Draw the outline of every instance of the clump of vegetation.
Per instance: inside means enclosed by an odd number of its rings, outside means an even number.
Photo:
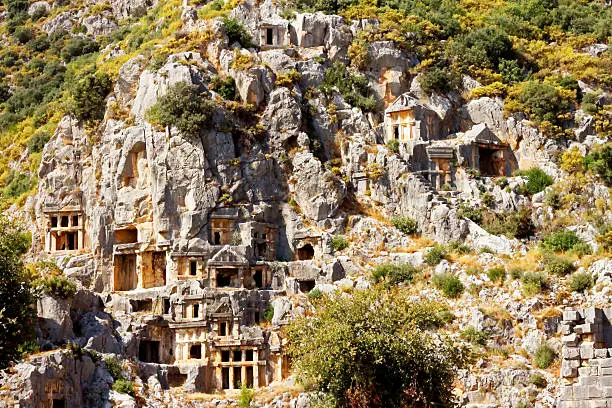
[[[576,246],[580,246],[585,242],[579,238],[575,232],[567,230],[551,233],[543,239],[540,245],[543,250],[556,252],[567,251],[573,250]]]
[[[533,374],[530,378],[530,383],[534,385],[538,388],[545,388],[548,384],[547,380],[541,375],[539,374]]]
[[[372,279],[374,283],[378,283],[385,280],[388,286],[396,285],[401,283],[406,284],[411,283],[416,275],[422,271],[420,269],[408,263],[404,263],[400,264],[383,264],[376,267],[372,274]]]
[[[504,107],[509,112],[524,112],[528,114],[530,119],[537,124],[544,122],[557,123],[561,121],[560,116],[569,111],[571,102],[573,101],[572,93],[559,87],[546,83],[535,81],[529,81],[520,84],[509,91]]]
[[[372,111],[376,106],[376,102],[373,96],[368,82],[365,76],[351,73],[345,64],[336,62],[325,71],[325,77],[323,82],[320,87],[321,91],[327,95],[332,95],[334,89],[337,89],[345,101],[351,105],[359,108],[365,111]]]
[[[454,240],[454,241],[449,242],[447,246],[448,251],[453,252],[457,254],[463,255],[468,254],[472,252],[472,248],[466,244],[458,240]]]
[[[315,303],[316,313],[293,320],[288,327],[288,351],[294,362],[298,378],[304,384],[315,384],[335,406],[351,406],[354,401],[378,401],[381,407],[402,406],[418,401],[426,406],[438,405],[445,406],[453,402],[452,385],[457,369],[465,365],[466,350],[454,344],[440,332],[441,339],[430,332],[448,322],[441,311],[449,309],[439,303],[426,300],[416,301],[404,291],[390,291],[376,287],[369,290],[357,291],[350,296],[336,294],[327,301]]]
[[[246,48],[252,47],[252,41],[250,36],[245,28],[238,20],[231,18],[227,17],[223,17],[222,21],[225,27],[225,32],[228,37],[228,41],[230,45],[237,42],[243,47]]]
[[[38,282],[44,291],[50,295],[56,297],[64,299],[72,298],[77,290],[77,286],[74,282],[62,275],[57,275],[55,276],[48,276],[41,279]]]
[[[72,112],[77,119],[81,121],[94,121],[103,119],[105,110],[105,100],[111,89],[112,83],[108,75],[101,72],[88,74],[78,80],[72,89],[73,107]]]
[[[462,294],[464,290],[464,286],[461,282],[458,277],[448,272],[443,273],[434,275],[432,281],[435,287],[439,290],[441,290],[444,296],[450,298],[457,298]]]
[[[334,250],[339,251],[346,249],[349,245],[347,238],[343,235],[335,235],[332,239],[332,246]]]
[[[9,366],[10,362],[19,359],[28,348],[28,344],[32,344],[35,339],[34,325],[37,311],[31,305],[35,304],[33,292],[30,283],[23,266],[22,257],[30,245],[30,238],[13,222],[8,220],[4,215],[0,215],[0,312],[0,325],[3,334],[0,338],[0,369],[4,369]]]
[[[113,390],[119,393],[129,395],[133,397],[135,396],[135,392],[133,384],[133,382],[122,379],[117,379],[114,383],[112,387]]]
[[[585,157],[585,163],[587,168],[594,172],[608,185],[612,185],[612,144],[608,143],[595,149]]]
[[[294,70],[290,70],[283,73],[279,73],[276,78],[275,84],[279,87],[291,87],[300,81],[301,75],[298,71]]]
[[[210,127],[214,105],[211,101],[206,99],[197,88],[184,82],[180,82],[168,89],[166,94],[158,99],[157,103],[149,110],[148,115],[149,119],[164,126],[174,126],[183,134],[191,137],[198,135],[201,130]]]
[[[436,245],[430,249],[429,249],[425,256],[425,261],[429,266],[434,266],[438,264],[447,257],[447,251],[445,247],[441,245]]]
[[[415,220],[409,217],[405,216],[396,216],[391,219],[391,224],[401,232],[407,235],[413,235],[417,234],[418,230],[417,224]]]
[[[547,288],[548,280],[545,274],[540,272],[526,272],[521,276],[522,289],[524,296],[534,296],[541,293]]]
[[[516,172],[516,176],[523,176],[527,178],[527,181],[524,187],[524,192],[531,195],[536,194],[542,191],[547,187],[553,184],[553,179],[540,168],[535,167],[528,170]]]
[[[488,232],[495,235],[504,235],[511,238],[527,238],[534,233],[535,227],[531,217],[531,210],[527,207],[520,207],[518,211],[497,213],[487,210],[482,213],[482,219],[480,223],[483,228]]]
[[[248,387],[243,383],[240,387],[240,394],[238,400],[238,406],[241,408],[246,408],[250,407],[252,401],[255,393],[254,389]]]
[[[524,272],[521,268],[517,267],[511,267],[509,271],[510,277],[515,280],[520,279],[523,277]]]
[[[115,357],[108,357],[104,359],[105,366],[107,370],[114,380],[122,379],[123,377],[123,370],[120,361]]]
[[[264,312],[264,321],[267,322],[272,322],[274,315],[274,308],[270,302]]]
[[[546,369],[550,367],[555,360],[557,356],[555,352],[547,343],[542,343],[536,350],[533,357],[533,361],[535,366],[542,369]]]
[[[47,131],[42,130],[35,133],[28,141],[27,147],[30,153],[36,153],[41,152],[48,141],[50,140],[51,136]]]
[[[315,288],[308,293],[308,298],[311,300],[317,300],[323,298],[324,295],[323,294],[320,289],[316,288]]]
[[[487,341],[488,336],[485,332],[477,330],[474,326],[470,326],[460,332],[461,338],[469,342],[474,345],[485,346]]]
[[[224,79],[219,75],[215,75],[211,80],[210,89],[219,94],[222,98],[227,100],[232,101],[236,99],[236,87],[235,82],[233,78],[228,76],[228,77]]]
[[[575,268],[572,260],[566,256],[560,255],[550,252],[545,252],[542,257],[546,272],[555,274],[561,276],[567,275],[572,272]]]
[[[506,272],[504,267],[496,267],[492,268],[487,271],[487,275],[491,282],[498,283],[503,283],[506,277]]]
[[[447,68],[433,67],[424,71],[419,78],[419,82],[424,92],[428,94],[431,94],[435,92],[444,93],[457,89],[459,85],[459,77],[456,72],[455,72]]]
[[[400,144],[400,143],[398,140],[392,139],[387,142],[386,146],[392,153],[399,154]]]
[[[587,272],[578,272],[571,275],[570,289],[575,292],[583,292],[593,287],[594,283],[593,278],[591,274]]]

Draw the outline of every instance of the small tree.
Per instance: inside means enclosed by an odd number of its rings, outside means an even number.
[[[34,338],[34,331],[35,311],[33,307],[34,297],[28,280],[25,275],[21,258],[29,246],[29,237],[20,230],[15,223],[8,220],[4,216],[0,216],[0,347],[0,369],[6,368],[10,362],[20,358],[23,351],[23,345],[31,342]]]
[[[315,303],[316,313],[299,318],[290,324],[287,331],[289,342],[288,352],[293,359],[298,377],[302,383],[315,384],[318,389],[326,394],[334,406],[366,406],[374,408],[409,406],[413,407],[448,406],[453,402],[452,385],[457,369],[465,365],[465,349],[454,344],[443,334],[436,332],[436,328],[447,322],[442,313],[446,308],[438,303],[426,300],[416,301],[406,292],[396,289],[388,290],[380,287],[374,289],[359,291],[350,296],[336,294]]]
[[[168,89],[167,93],[159,99],[155,105],[148,111],[148,118],[153,121],[165,126],[176,126],[181,133],[187,136],[195,136],[203,129],[209,126],[211,122],[214,105],[210,100],[206,99],[196,87],[183,82],[179,82]]]
[[[108,75],[101,72],[88,74],[80,78],[72,88],[72,97],[74,102],[73,113],[76,118],[81,121],[87,121],[100,120],[104,117],[105,107],[105,99],[111,89],[112,83]]]
[[[409,217],[405,216],[398,216],[391,219],[391,222],[393,226],[403,233],[409,235],[413,235],[417,233],[418,229],[417,225],[415,220]]]

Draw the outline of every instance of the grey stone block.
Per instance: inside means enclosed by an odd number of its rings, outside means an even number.
[[[573,401],[561,401],[559,405],[559,408],[578,408],[578,406],[577,402]]]
[[[572,329],[570,325],[565,324],[561,324],[559,328],[560,333],[563,335],[567,335],[571,333],[572,331]]]
[[[577,346],[580,340],[580,338],[576,333],[572,333],[570,334],[562,337],[562,343],[567,346],[573,347]]]
[[[587,386],[575,385],[573,387],[573,391],[574,399],[578,401],[580,401],[585,400],[589,398],[588,394],[588,390]]]
[[[593,342],[583,342],[580,346],[580,355],[581,359],[590,359],[594,358],[594,346]]]
[[[597,385],[589,385],[588,387],[587,385],[587,390],[588,398],[590,399],[597,398],[601,398],[603,394],[601,387]]]
[[[603,359],[597,360],[598,365],[603,368],[607,368],[612,367],[612,358],[607,358]]]
[[[563,320],[570,321],[577,321],[580,319],[580,315],[578,311],[570,310],[565,310],[563,313]]]
[[[576,347],[568,347],[564,346],[562,349],[562,358],[565,359],[572,360],[581,358],[580,357],[580,348]]]
[[[604,387],[602,388],[603,398],[612,398],[612,387]]]
[[[563,386],[562,388],[561,386],[560,399],[562,401],[570,401],[574,400],[573,388],[570,386]]]
[[[592,334],[595,328],[593,324],[589,323],[584,323],[586,324],[578,325],[574,328],[574,332],[578,334]]]
[[[606,358],[608,355],[608,350],[606,349],[597,349],[597,347],[594,351],[594,357],[599,359]]]
[[[612,368],[600,368],[600,375],[605,376],[612,376]]]
[[[595,381],[596,383],[598,376],[598,367],[582,367],[578,368],[578,374],[580,378],[581,381],[586,381],[587,379],[591,379]],[[594,383],[590,383],[584,382],[580,384],[583,385],[591,385]]]
[[[573,367],[562,367],[560,371],[561,377],[566,378],[573,378],[578,376],[578,372],[577,368]]]
[[[603,376],[599,377],[599,382],[602,387],[612,387],[612,376]]]
[[[596,400],[592,400],[588,401],[589,405],[590,408],[607,408],[608,405],[607,404],[606,400],[600,399],[594,399]]]

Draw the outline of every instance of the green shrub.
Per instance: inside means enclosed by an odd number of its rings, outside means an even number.
[[[514,267],[509,270],[510,277],[515,280],[520,279],[523,277],[524,272],[521,268],[515,267]]]
[[[587,93],[582,96],[581,106],[584,112],[590,115],[593,115],[597,113],[599,109],[596,103],[597,101],[598,95],[593,93]]]
[[[77,285],[73,282],[61,274],[60,276],[51,276],[40,279],[40,284],[44,291],[50,295],[56,297],[67,299],[73,297],[77,290]]]
[[[546,275],[540,272],[526,272],[521,276],[522,288],[523,292],[525,296],[533,296],[537,294],[542,293],[547,286],[547,279]]]
[[[403,263],[401,264],[383,264],[376,267],[373,272],[372,277],[373,282],[377,283],[382,281],[386,281],[388,286],[402,283],[407,284],[411,282],[417,274],[421,272],[421,270],[408,263]]]
[[[182,134],[192,137],[198,135],[201,130],[210,127],[214,105],[211,101],[206,99],[197,88],[184,82],[180,82],[168,89],[166,94],[158,99],[157,103],[149,110],[148,117],[153,121],[165,126],[175,126]]]
[[[514,60],[514,54],[512,50],[512,43],[508,36],[505,32],[499,29],[486,27],[472,30],[456,38],[451,44],[451,52],[462,66],[468,68],[473,66],[478,67],[496,69],[501,59]]]
[[[421,73],[419,80],[420,84],[423,91],[428,94],[431,94],[435,92],[444,93],[457,89],[459,82],[459,76],[454,72],[447,68],[433,67]]]
[[[24,173],[18,173],[14,171],[10,171],[7,182],[7,186],[1,190],[1,196],[5,198],[16,198],[27,192],[34,186],[32,178],[28,174]]]
[[[594,283],[593,278],[591,274],[587,272],[582,272],[580,273],[575,273],[571,275],[570,289],[575,292],[583,292],[593,287]]]
[[[224,99],[232,101],[236,99],[236,89],[235,82],[233,78],[228,76],[225,80],[221,77],[219,75],[215,75],[211,80],[210,89],[214,91],[220,95]]]
[[[560,255],[550,252],[545,252],[542,258],[545,268],[546,272],[555,274],[560,276],[564,276],[574,271],[575,267],[574,267],[572,259],[565,256]]]
[[[533,361],[536,367],[542,369],[546,369],[550,367],[554,361],[556,357],[556,352],[546,343],[542,343],[536,350],[533,357]]]
[[[255,392],[252,388],[249,388],[243,383],[240,388],[240,393],[238,401],[238,406],[241,408],[249,408],[253,399]]]
[[[506,270],[502,267],[496,267],[488,270],[487,275],[491,282],[496,282],[501,283],[505,280],[506,274]]]
[[[495,203],[495,199],[492,194],[486,192],[481,195],[481,200],[484,206],[488,207],[492,207]]]
[[[322,292],[317,288],[315,288],[308,293],[308,297],[310,300],[314,300],[321,299],[323,296],[323,292]]]
[[[344,235],[335,235],[332,240],[332,246],[334,250],[339,251],[348,248],[349,244],[348,241]]]
[[[14,32],[13,35],[16,40],[20,43],[25,44],[33,39],[35,35],[32,29],[27,27],[17,27]]]
[[[227,17],[223,17],[222,21],[224,24],[226,33],[228,37],[229,43],[231,45],[236,42],[240,43],[241,47],[248,48],[252,46],[251,38],[245,28],[238,20],[231,18]]]
[[[524,112],[528,114],[530,119],[537,124],[547,121],[551,123],[559,123],[559,115],[569,111],[570,107],[570,102],[562,92],[554,86],[546,83],[542,83],[535,81],[530,81],[517,85],[517,87],[509,92],[509,96],[505,105],[506,109],[515,112]]]
[[[482,228],[488,232],[495,235],[504,235],[511,238],[526,238],[534,233],[535,227],[531,218],[531,211],[528,207],[523,207],[517,211],[498,213],[490,211],[484,212],[481,224]]]
[[[481,208],[473,205],[469,205],[465,203],[460,203],[458,210],[458,217],[464,217],[480,225],[483,219],[483,216]]]
[[[515,175],[527,177],[526,185],[524,187],[525,192],[532,195],[538,193],[542,191],[547,187],[553,184],[553,179],[540,168],[535,167],[525,171],[516,172],[518,173]]]
[[[264,321],[268,322],[272,322],[274,315],[274,308],[270,302],[264,312]]]
[[[487,335],[485,332],[477,330],[474,326],[470,326],[460,332],[461,338],[475,345],[485,346],[487,341]]]
[[[74,103],[72,112],[79,121],[94,121],[103,119],[105,110],[105,99],[111,89],[112,83],[108,75],[102,72],[98,72],[93,74],[88,74],[80,78],[72,88],[72,96]]]
[[[135,395],[134,387],[132,382],[130,381],[125,380],[121,379],[119,379],[114,382],[112,389],[117,392],[122,394],[126,394],[131,396],[134,397]]]
[[[121,363],[116,357],[109,357],[104,359],[106,369],[115,381],[123,378],[123,371]]]
[[[439,290],[441,290],[445,297],[452,298],[458,297],[462,294],[464,290],[464,286],[461,282],[458,277],[448,272],[434,275],[432,281],[435,287]]]
[[[587,168],[595,173],[608,185],[612,185],[612,144],[609,143],[595,149],[585,157],[585,163]]]
[[[433,266],[439,264],[442,260],[446,258],[447,254],[446,248],[440,245],[436,245],[430,249],[425,256],[424,260],[428,265]]]
[[[376,106],[376,102],[374,98],[368,81],[365,76],[351,73],[346,65],[336,61],[332,66],[326,69],[324,81],[319,87],[322,92],[328,96],[333,94],[334,89],[337,89],[347,103],[351,105],[359,108],[366,112],[374,110]]]
[[[530,383],[534,385],[539,388],[544,388],[548,385],[547,381],[542,375],[538,374],[533,374],[530,378]]]
[[[556,252],[563,251],[568,251],[573,249],[577,244],[584,243],[577,235],[575,232],[566,230],[564,231],[560,231],[554,232],[545,237],[542,241],[540,245],[543,250]]]
[[[454,241],[449,242],[447,246],[448,251],[463,255],[468,254],[472,252],[472,248],[458,240],[454,240]]]
[[[86,37],[72,37],[67,40],[64,46],[61,51],[61,57],[65,62],[69,62],[73,59],[80,56],[92,53],[99,51],[99,44],[93,40]]]
[[[28,142],[27,146],[30,153],[37,153],[42,151],[46,143],[50,140],[51,136],[47,131],[41,130],[43,131],[38,131],[32,135]]]
[[[407,235],[414,235],[418,232],[416,221],[408,216],[403,216],[392,217],[391,221],[392,225],[396,228],[401,232]]]
[[[389,140],[386,145],[387,149],[396,154],[400,153],[399,152],[399,150],[400,144],[398,140],[392,139],[393,140]]]
[[[81,358],[85,353],[85,349],[80,345],[76,343],[69,340],[66,344],[66,348],[67,350],[74,359],[81,359]]]
[[[581,242],[579,242],[573,246],[571,250],[569,252],[578,256],[578,257],[582,257],[585,255],[591,254],[592,252],[592,247],[587,243],[581,240]]]

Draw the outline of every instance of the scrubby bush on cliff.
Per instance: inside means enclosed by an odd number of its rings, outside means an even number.
[[[447,251],[445,247],[441,245],[436,245],[427,251],[424,259],[427,264],[431,266],[434,266],[440,263],[444,259],[445,259],[447,255]]]
[[[419,82],[424,92],[431,95],[433,92],[444,93],[454,90],[459,86],[459,76],[454,72],[448,68],[432,67],[422,72],[421,76],[419,78]]]
[[[343,63],[336,62],[325,71],[325,77],[323,83],[320,87],[321,91],[327,95],[331,95],[334,89],[338,90],[346,102],[365,111],[372,111],[376,106],[376,102],[373,96],[367,79],[363,75],[353,74]]]
[[[556,352],[546,343],[542,343],[536,350],[534,354],[533,359],[535,366],[542,369],[546,369],[550,367],[556,358]]]
[[[401,232],[408,235],[413,235],[418,232],[418,228],[415,220],[409,217],[405,216],[392,217],[391,221],[392,225],[396,228]]]
[[[547,286],[548,280],[545,274],[540,272],[524,272],[521,277],[522,289],[524,296],[534,296],[542,292]]]
[[[512,43],[506,33],[498,29],[489,27],[476,29],[460,36],[453,41],[450,46],[451,53],[463,67],[467,69],[472,66],[496,69],[499,64],[501,59],[512,60],[514,56],[512,48]]]
[[[228,37],[229,44],[231,45],[237,41],[242,47],[247,48],[252,46],[251,38],[245,28],[238,20],[229,17],[225,17],[221,19],[224,24],[226,33]]]
[[[542,257],[546,272],[555,274],[560,276],[564,276],[570,274],[575,268],[572,259],[567,257],[563,255],[558,255],[554,253],[550,252],[545,252]]]
[[[593,278],[591,274],[587,272],[578,272],[571,275],[570,289],[575,292],[583,292],[589,289],[594,286]]]
[[[524,193],[531,194],[536,194],[542,191],[547,187],[553,184],[553,179],[540,168],[535,167],[528,170],[520,171],[515,174],[518,176],[523,176],[527,178],[527,182],[524,188]]]
[[[196,136],[203,129],[207,128],[211,123],[214,104],[203,95],[196,87],[183,82],[179,82],[168,90],[164,96],[160,97],[156,104],[148,111],[148,118],[153,122],[159,123],[164,126],[174,126],[183,134],[187,136]]]
[[[372,274],[372,279],[374,283],[385,281],[388,286],[396,285],[402,283],[410,283],[421,270],[408,263],[404,263],[402,264],[383,264],[376,267]]]
[[[563,90],[558,88],[551,84],[534,81],[528,81],[520,84],[510,90],[504,106],[507,112],[523,112],[529,114],[529,119],[538,124],[540,124],[545,121],[552,123],[557,123],[560,121],[559,116],[569,111],[572,93],[568,90]]]
[[[78,79],[72,88],[72,93],[73,105],[72,112],[77,119],[81,121],[94,121],[103,119],[105,110],[105,100],[111,89],[112,83],[108,75],[104,73],[99,72],[87,74]]]
[[[366,406],[374,408],[411,406],[415,407],[438,406],[449,406],[453,403],[452,385],[457,369],[465,365],[465,350],[455,345],[444,335],[435,333],[435,329],[448,321],[444,317],[445,307],[438,303],[425,300],[417,302],[402,290],[378,288],[359,291],[350,296],[336,294],[315,304],[316,312],[311,315],[298,318],[290,324],[287,331],[289,342],[288,351],[293,360],[299,380],[304,384],[309,384],[326,394],[328,402],[333,406]]]
[[[445,297],[452,298],[456,298],[460,296],[463,292],[465,288],[461,282],[458,277],[449,272],[434,275],[432,281],[435,287],[442,292]]]
[[[32,344],[34,337],[35,310],[33,309],[34,299],[28,279],[25,274],[21,258],[28,248],[30,239],[13,223],[7,220],[4,216],[0,216],[0,346],[0,369],[6,368],[10,362],[18,359],[23,355],[24,345]]]
[[[224,79],[221,76],[217,75],[212,78],[210,89],[214,91],[220,95],[224,99],[231,101],[235,100],[236,96],[236,88],[234,79],[232,77],[228,77]]]
[[[557,231],[550,234],[543,239],[540,245],[542,249],[549,251],[559,252],[560,251],[569,251],[582,244],[584,244],[583,240],[579,238],[575,232],[567,230],[562,231]]]
[[[612,183],[612,144],[607,144],[600,147],[596,148],[589,154],[585,158],[586,167],[596,173],[606,184],[611,185]]]
[[[132,382],[130,381],[125,380],[121,379],[119,379],[114,382],[112,389],[117,392],[122,394],[126,394],[131,396],[134,397],[135,395],[134,387]]]
[[[348,241],[344,235],[335,235],[332,239],[332,246],[334,250],[339,251],[346,249],[349,245]]]
[[[50,295],[53,296],[64,299],[67,299],[73,297],[77,290],[77,285],[73,282],[61,274],[60,276],[50,276],[43,278],[38,282],[44,291]]]

